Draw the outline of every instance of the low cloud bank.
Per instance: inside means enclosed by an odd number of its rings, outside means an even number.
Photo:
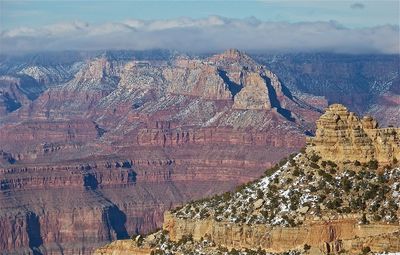
[[[306,22],[302,23],[268,22],[261,21],[255,18],[241,19],[232,19],[215,16],[202,19],[183,18],[166,20],[138,20],[134,19],[116,23],[92,24],[82,22],[60,23],[37,28],[25,27],[2,31],[0,35],[0,48],[3,53],[8,53],[53,50],[87,50],[110,49],[130,49],[141,50],[157,48],[176,49],[182,51],[196,52],[200,53],[224,50],[228,48],[236,48],[251,51],[292,52],[319,51],[341,53],[375,53],[400,54],[400,33],[399,26],[387,25],[365,28],[349,29],[335,22]]]

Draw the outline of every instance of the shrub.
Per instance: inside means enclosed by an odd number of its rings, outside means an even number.
[[[332,175],[329,174],[329,173],[325,173],[322,175],[324,180],[327,182],[332,182],[334,180],[332,176]]]
[[[228,252],[228,249],[225,247],[223,247],[219,245],[218,248],[219,251],[224,252]]]
[[[243,184],[241,185],[237,187],[236,186],[235,192],[240,192],[244,190],[247,186],[247,184]]]
[[[336,174],[336,170],[333,168],[328,171],[332,174]]]
[[[239,251],[235,250],[237,249],[232,248],[232,250],[227,254],[234,255],[239,255],[240,254]]]
[[[347,193],[351,190],[352,186],[352,185],[351,181],[346,178],[343,178],[341,181],[341,185],[344,191]]]
[[[345,213],[350,213],[351,211],[350,207],[344,207],[343,209],[342,207],[342,212]]]
[[[193,241],[193,238],[191,234],[187,235],[183,235],[182,237],[178,242],[178,246],[182,246],[181,245],[186,243],[190,241]]]
[[[349,177],[352,177],[356,175],[355,171],[351,170],[347,170],[346,172],[348,173]]]
[[[227,201],[231,198],[231,194],[229,192],[225,192],[222,196],[223,201]]]
[[[378,214],[374,214],[373,216],[373,220],[375,221],[379,221],[383,218]]]
[[[371,250],[369,246],[365,246],[367,247],[363,247],[361,251],[363,255],[364,254],[369,254],[367,253],[371,252]]]
[[[263,198],[264,194],[262,190],[260,189],[258,189],[257,192],[257,199],[259,199]]]
[[[307,244],[304,244],[304,245],[303,249],[304,247],[304,251],[306,251],[310,250],[311,246]]]
[[[369,223],[369,222],[366,217],[366,216],[365,212],[362,216],[361,221],[360,220],[361,224],[365,224],[364,225]]]
[[[297,165],[293,172],[293,176],[297,176],[296,177],[300,176],[301,173],[299,167],[298,169]]]
[[[394,157],[393,159],[393,163],[395,166],[398,162],[398,159]]]
[[[142,246],[144,240],[143,236],[139,235],[135,240],[136,240],[136,244],[139,248],[140,247]]]
[[[378,167],[378,161],[376,160],[370,160],[367,165],[369,169],[374,170],[376,170]]]
[[[310,163],[310,167],[311,167],[315,169],[319,169],[321,167],[319,165],[313,162]]]
[[[355,166],[361,166],[361,164],[357,159],[354,163]]]
[[[262,249],[259,247],[255,254],[260,255],[266,255],[266,251]]]
[[[328,165],[334,168],[338,167],[337,166],[337,164],[332,161],[328,160],[327,163]]]
[[[288,160],[287,158],[283,158],[278,164],[280,166],[281,166],[285,165]]]
[[[387,180],[383,174],[381,172],[378,176],[378,181],[381,183],[386,183],[387,181]]]
[[[321,159],[321,157],[315,154],[313,154],[310,158],[311,161],[314,162],[318,162],[319,159]]]

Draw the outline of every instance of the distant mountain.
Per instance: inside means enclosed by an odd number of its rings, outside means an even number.
[[[314,104],[320,109],[322,100],[326,100],[330,103],[344,103],[352,110],[360,114],[370,114],[377,118],[382,125],[399,125],[398,120],[390,117],[397,112],[399,104],[399,86],[400,60],[398,55],[353,55],[324,53],[268,54],[257,53],[250,55],[258,62],[264,65],[278,76],[281,83],[290,90],[293,95],[299,98],[306,96],[311,101],[309,95],[314,95]],[[162,50],[134,51],[129,50],[112,50],[108,51],[79,52],[75,51],[57,52],[48,52],[16,56],[2,56],[0,63],[0,74],[7,75],[27,75],[33,78],[39,83],[47,87],[62,83],[71,79],[85,61],[98,57],[104,57],[112,61],[125,62],[131,60],[156,62],[161,61],[170,61],[183,54],[174,51]],[[206,59],[209,55],[204,55],[199,58]]]
[[[325,97],[329,103],[341,103],[347,105],[351,110],[361,114],[370,114],[377,118],[382,125],[399,125],[400,118],[391,118],[394,114],[399,113],[400,105],[400,85],[399,81],[400,77],[400,55],[354,55],[332,54],[325,54],[297,54],[275,55],[253,55],[256,60],[265,65],[279,76],[283,84],[289,88],[294,95],[305,93]]]

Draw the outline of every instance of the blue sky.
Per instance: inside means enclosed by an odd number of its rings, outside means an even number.
[[[1,0],[1,30],[10,29],[23,26],[37,27],[54,23],[76,21],[85,21],[93,24],[107,22],[117,22],[129,19],[142,19],[146,20],[163,19],[172,19],[182,17],[188,17],[196,19],[216,15],[231,18],[245,18],[254,17],[263,21],[281,22],[281,21],[293,23],[300,22],[327,21],[334,20],[345,26],[350,28],[369,27],[386,24],[399,25],[399,1],[382,0],[370,1],[355,1],[347,0],[331,1],[325,0],[303,1],[298,0],[290,1],[182,1],[141,1],[115,0],[111,1],[87,0],[83,1],[71,0],[67,1],[57,0],[40,1],[36,0],[25,1],[13,0]]]

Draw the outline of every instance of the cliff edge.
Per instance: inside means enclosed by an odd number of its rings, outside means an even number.
[[[307,147],[299,153],[291,156],[265,172],[265,176],[257,181],[238,187],[235,192],[223,194],[191,202],[164,215],[163,230],[143,238],[139,236],[123,242],[134,245],[139,251],[130,254],[289,254],[367,254],[400,251],[400,169],[396,158],[399,154],[398,129],[394,128],[379,129],[377,122],[368,117],[360,119],[341,105],[336,104],[330,106],[317,122],[317,132],[315,138],[309,138]],[[114,243],[97,250],[96,255],[123,254],[124,249]]]

